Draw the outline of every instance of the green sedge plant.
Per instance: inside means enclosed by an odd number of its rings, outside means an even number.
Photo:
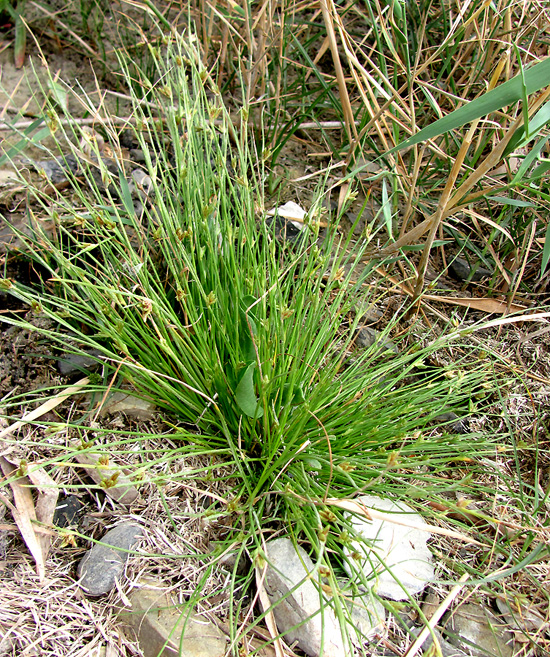
[[[71,194],[27,188],[36,203],[27,212],[35,233],[20,236],[42,282],[33,286],[5,277],[0,286],[47,321],[38,323],[3,314],[2,321],[38,331],[65,350],[100,353],[107,391],[124,382],[165,410],[183,450],[231,463],[234,485],[224,511],[233,525],[219,546],[222,553],[231,544],[260,563],[265,541],[276,531],[304,544],[317,563],[330,569],[333,585],[346,557],[348,521],[328,500],[351,499],[364,491],[420,503],[446,495],[459,485],[464,493],[473,486],[473,474],[484,455],[494,454],[496,436],[454,433],[450,424],[438,431],[431,429],[443,412],[454,410],[464,417],[483,401],[491,384],[491,369],[467,364],[476,354],[466,347],[449,368],[429,367],[430,356],[460,336],[459,330],[431,336],[397,354],[382,352],[380,343],[365,351],[355,348],[356,336],[364,321],[354,308],[368,302],[373,263],[365,262],[368,240],[355,243],[338,231],[338,219],[323,211],[323,189],[318,190],[296,240],[285,239],[279,218],[268,217],[262,189],[267,177],[260,156],[247,132],[248,107],[243,105],[240,129],[234,127],[211,72],[202,63],[195,39],[172,33],[155,55],[156,81],[144,76],[148,101],[133,93],[132,119],[125,128],[144,154],[138,204],[116,122],[80,95],[98,121],[95,133],[82,129],[63,107],[48,106],[44,118],[56,146],[49,152],[63,163],[70,154],[79,160],[80,171],[66,170]],[[144,438],[129,431],[109,447],[111,455]],[[158,483],[151,462],[136,469],[136,482]],[[457,482],[449,478],[450,468],[467,463],[471,470]],[[240,603],[236,599],[232,628],[237,646]],[[334,603],[344,626],[349,614],[335,597]],[[234,570],[231,592],[243,584]],[[41,227],[43,218],[55,228],[48,234]],[[166,447],[164,458],[169,465],[174,449]],[[130,78],[128,61],[121,57],[121,67]],[[80,448],[93,451],[104,447],[85,444]],[[391,332],[399,317],[393,318],[386,331]],[[251,587],[254,579],[247,574],[244,585]]]

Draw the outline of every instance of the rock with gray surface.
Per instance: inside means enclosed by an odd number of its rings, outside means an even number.
[[[357,330],[354,341],[356,346],[361,349],[366,349],[376,345],[377,347],[377,353],[381,354],[388,353],[399,354],[397,346],[382,333],[370,327],[364,327]]]
[[[130,595],[131,609],[125,608],[119,614],[125,633],[129,633],[137,638],[143,657],[176,657],[181,655],[185,657],[225,657],[227,646],[226,637],[220,629],[203,616],[193,613],[189,614],[185,607],[174,604],[167,592],[158,589],[145,587],[133,591]]]
[[[121,579],[129,553],[136,545],[143,535],[141,527],[133,523],[122,523],[106,533],[104,537],[89,550],[79,564],[77,572],[81,588],[90,596],[100,596],[106,594],[115,586],[116,580]]]
[[[488,269],[480,266],[473,268],[468,262],[468,261],[462,258],[456,257],[449,264],[449,270],[453,277],[461,281],[469,280],[473,282],[478,282],[492,275],[492,272]]]
[[[506,625],[493,614],[490,609],[480,604],[469,603],[463,605],[448,615],[444,627],[449,642],[474,657],[511,657],[515,654],[513,634],[505,629]]]
[[[376,519],[371,520],[363,515],[348,515],[351,525],[358,537],[346,551],[348,557],[344,566],[349,575],[363,588],[366,581],[379,595],[396,600],[403,600],[420,592],[434,576],[431,553],[427,546],[427,540],[430,536],[430,532],[420,528],[426,526],[422,518],[402,502],[394,502],[374,496],[363,496],[354,500],[367,509],[372,508],[388,515],[388,520]]]
[[[267,553],[268,565],[264,584],[271,603],[278,630],[283,634],[287,644],[297,643],[298,647],[311,657],[319,657],[323,643],[323,657],[343,657],[346,653],[339,624],[334,613],[326,599],[321,614],[320,591],[307,576],[314,571],[314,565],[305,551],[287,538],[279,538],[267,543]]]
[[[441,634],[437,629],[433,629],[433,633],[436,639],[441,652],[442,657],[467,657],[467,653],[454,646],[443,638]],[[435,647],[432,635],[430,634],[423,643],[421,647],[421,654],[432,657],[438,654]],[[418,636],[424,628],[422,627],[416,627],[411,630],[414,636]]]

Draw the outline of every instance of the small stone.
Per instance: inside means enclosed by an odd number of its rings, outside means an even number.
[[[347,627],[351,639],[356,645],[360,645],[374,635],[383,633],[385,628],[386,610],[380,601],[374,597],[370,591],[360,594],[350,595],[348,591],[344,591],[343,595],[349,610],[351,611],[351,619],[353,627]]]
[[[265,580],[265,588],[273,608],[273,612],[279,632],[284,635],[285,642],[289,644],[296,642],[300,649],[311,657],[319,657],[323,635],[324,657],[343,657],[346,653],[339,624],[332,609],[327,602],[320,614],[320,591],[307,576],[315,569],[309,556],[300,546],[295,547],[289,538],[280,538],[267,542],[267,553],[268,565]]]
[[[76,526],[78,518],[85,506],[83,502],[76,495],[66,495],[58,503],[56,507],[53,519],[53,524],[61,528]]]
[[[85,371],[92,371],[98,368],[102,364],[98,359],[101,355],[100,350],[92,349],[83,354],[65,353],[60,356],[57,365],[59,371],[62,375],[66,376]]]
[[[354,305],[353,311],[359,318],[360,323],[372,323],[377,322],[382,319],[384,313],[371,303],[367,302],[359,302]]]
[[[355,163],[355,167],[354,171],[358,173],[361,178],[368,178],[375,175],[380,174],[383,170],[382,165],[376,161],[370,160],[362,157],[358,157]]]
[[[228,571],[234,572],[236,567],[236,574],[239,576],[243,576],[248,570],[250,566],[250,563],[245,554],[236,550],[225,553],[218,561],[219,566]]]
[[[477,267],[472,275],[472,268],[467,260],[457,257],[449,263],[449,271],[455,278],[462,281],[469,280],[473,282],[478,282],[485,278],[490,277],[493,273],[489,270],[482,267]]]
[[[441,598],[435,593],[430,590],[425,596],[422,604],[421,609],[425,616],[428,621],[430,620],[435,612],[439,607],[441,602]]]
[[[143,657],[175,657],[179,655],[186,657],[225,657],[227,640],[221,630],[203,616],[192,613],[183,628],[188,611],[182,606],[174,605],[169,596],[163,591],[141,588],[130,593],[131,610],[122,610],[119,614],[119,618],[124,624],[137,638]]]
[[[475,657],[510,657],[514,654],[513,633],[503,630],[503,623],[486,607],[472,603],[463,605],[449,616],[443,628],[449,633],[449,642]]]
[[[122,576],[125,564],[129,556],[128,551],[133,549],[143,535],[141,527],[132,523],[122,523],[106,533],[99,543],[94,545],[85,555],[79,564],[77,572],[81,588],[90,596],[99,596],[108,593],[115,585],[115,581]]]
[[[398,354],[398,350],[397,346],[380,332],[370,327],[364,327],[357,330],[355,338],[355,345],[361,349],[367,349],[375,345],[378,345],[377,353],[391,353]]]
[[[112,394],[107,401],[102,407],[99,416],[102,417],[108,414],[124,413],[128,417],[138,420],[149,420],[153,418],[156,407],[153,403],[149,401],[128,393],[120,391]]]
[[[502,617],[509,625],[515,629],[528,633],[533,632],[543,632],[545,628],[548,629],[548,621],[541,617],[540,613],[533,608],[523,605],[519,606],[517,602],[507,602],[497,597],[496,602],[497,606]]]
[[[460,434],[467,434],[470,430],[470,424],[468,418],[460,418],[455,412],[449,411],[441,414],[434,418],[434,421],[440,424],[448,424],[453,423],[451,428],[453,433]]]
[[[146,162],[146,158],[143,150],[138,148],[133,148],[129,150],[130,157],[132,162],[137,163],[144,163]]]
[[[348,557],[344,567],[349,576],[354,578],[363,589],[363,581],[368,580],[379,595],[396,600],[403,600],[422,591],[428,582],[432,580],[434,575],[431,553],[427,546],[427,539],[431,537],[429,532],[414,526],[426,526],[422,518],[402,502],[395,503],[390,500],[366,495],[355,500],[367,509],[372,508],[388,514],[396,521],[376,519],[370,520],[363,516],[353,515],[349,516],[353,529],[363,540],[352,541],[352,546],[346,550]]]

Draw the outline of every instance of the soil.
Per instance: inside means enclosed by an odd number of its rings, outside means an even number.
[[[98,415],[98,399],[76,397],[43,414],[38,425],[26,425],[0,442],[0,452],[10,462],[44,463],[70,445],[87,440],[93,429],[75,429],[92,411],[107,453],[110,444],[117,445],[123,430],[139,430],[145,438],[133,451],[121,452],[128,465],[160,457],[168,442],[175,450],[170,465],[170,479],[159,464],[158,477],[165,484],[140,487],[138,500],[128,509],[94,487],[85,470],[69,463],[54,474],[62,502],[76,493],[78,508],[62,529],[54,529],[44,580],[40,583],[35,563],[8,511],[14,503],[9,486],[3,486],[0,533],[0,655],[118,655],[141,655],[136,641],[122,633],[116,621],[116,611],[143,578],[152,578],[161,586],[173,591],[180,601],[191,595],[199,584],[216,594],[216,616],[221,623],[229,621],[229,602],[225,592],[227,573],[221,569],[215,581],[201,582],[199,569],[181,557],[191,551],[208,552],[223,533],[223,521],[206,522],[200,513],[218,496],[229,496],[231,488],[230,472],[224,488],[198,490],[186,485],[183,473],[210,466],[187,457],[179,444],[168,435],[173,431],[173,420],[156,411],[144,415],[131,409]],[[509,373],[510,387],[495,404],[500,405],[500,423],[529,448],[518,451],[515,462],[501,462],[503,473],[515,470],[518,479],[540,491],[540,504],[548,508],[547,495],[550,484],[550,460],[548,456],[548,405],[550,397],[550,333],[546,324],[526,323],[490,328],[474,337],[501,357],[497,366]],[[45,391],[73,383],[86,374],[77,370],[66,377],[60,374],[57,362],[61,350],[41,335],[4,323],[0,332],[0,388],[7,425],[38,404]],[[104,599],[87,599],[75,584],[76,566],[89,545],[88,536],[99,540],[106,530],[124,519],[138,521],[146,530],[146,537],[127,567],[125,580]],[[4,277],[30,284],[40,275],[19,250],[20,243],[12,228],[30,232],[26,193],[9,181],[10,167],[4,164],[0,173],[0,247]],[[45,70],[40,68],[37,49],[31,42],[24,70],[15,70],[11,47],[0,53],[1,78],[0,105],[4,119],[30,120],[40,111],[40,87],[48,86]],[[274,175],[286,175],[273,195],[281,202],[292,200],[307,208],[314,182],[290,183],[289,178],[303,178],[326,163],[309,156],[313,150],[302,140],[291,140]],[[87,56],[67,48],[46,55],[51,70],[92,97],[107,87],[119,92],[112,79],[99,79]],[[488,315],[433,302],[423,309],[427,325],[441,323],[453,311],[453,321],[467,325]],[[377,283],[383,290],[377,316],[369,323],[383,330],[387,316],[403,306],[403,298],[384,279]],[[33,325],[44,320],[0,289],[0,314],[9,321],[10,317],[26,317]],[[480,285],[465,286],[447,277],[440,281],[451,296],[484,296]],[[491,514],[497,518],[518,491],[497,490],[498,483],[488,482],[494,489]],[[538,590],[525,578],[509,585],[536,605],[543,605]],[[541,558],[536,564],[541,584],[548,587],[549,562]],[[363,200],[360,196],[343,224],[348,231]],[[3,130],[0,154],[18,141]],[[122,99],[107,95],[105,100],[123,114]],[[480,420],[480,429],[500,431],[498,422]],[[18,161],[45,156],[39,151],[18,153]],[[380,205],[372,199],[370,217],[375,215]],[[548,540],[547,529],[540,525],[535,531]],[[74,107],[74,114],[84,116],[85,108]],[[40,80],[33,82],[33,62]],[[60,428],[70,418],[73,428]],[[364,223],[355,227],[358,234],[364,229]],[[535,459],[534,444],[540,448]],[[521,526],[526,518],[516,519]]]

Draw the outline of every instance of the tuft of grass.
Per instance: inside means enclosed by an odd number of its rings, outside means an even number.
[[[353,344],[362,319],[353,312],[355,304],[368,302],[372,265],[363,261],[370,242],[355,243],[338,233],[338,217],[323,223],[323,189],[319,189],[296,241],[280,239],[278,223],[267,218],[262,187],[267,179],[264,163],[247,131],[248,105],[241,106],[241,130],[235,130],[212,73],[203,65],[195,37],[183,37],[173,31],[155,53],[155,76],[137,77],[148,97],[132,92],[133,110],[127,129],[142,150],[148,183],[143,185],[140,209],[136,210],[123,150],[112,117],[90,104],[89,111],[97,118],[96,133],[85,131],[67,114],[61,122],[60,109],[49,105],[45,113],[58,157],[76,156],[81,164],[79,173],[68,173],[71,195],[27,188],[39,208],[29,212],[36,233],[20,236],[43,282],[35,288],[4,278],[1,287],[49,322],[35,324],[4,315],[3,321],[43,332],[47,338],[74,351],[99,350],[108,388],[124,380],[179,422],[172,438],[183,442],[182,450],[231,464],[234,495],[225,504],[227,534],[220,547],[220,554],[231,545],[260,559],[266,537],[281,531],[302,542],[335,576],[340,573],[346,544],[343,531],[349,524],[338,509],[328,509],[328,499],[351,499],[363,490],[405,499],[414,505],[442,498],[455,488],[474,491],[470,473],[458,481],[449,480],[449,469],[478,462],[495,452],[498,435],[452,434],[449,425],[436,432],[431,428],[442,412],[454,410],[462,416],[472,413],[491,387],[491,369],[468,366],[474,352],[465,346],[450,367],[429,367],[431,355],[460,336],[459,330],[431,337],[395,355],[381,354],[379,345],[360,352]],[[158,485],[152,461],[135,472],[136,480]],[[123,453],[141,437],[129,432],[108,448]],[[240,581],[234,569],[232,592],[253,585],[252,573]],[[120,64],[127,78],[139,76],[139,68],[122,57]],[[166,477],[170,477],[171,448],[165,449]],[[45,219],[55,227],[51,235],[40,229]],[[95,451],[106,447],[87,443],[81,448]],[[188,604],[196,604],[201,587]],[[243,619],[236,614],[233,631]],[[52,463],[69,458],[63,452]],[[213,466],[207,477],[218,477]]]

